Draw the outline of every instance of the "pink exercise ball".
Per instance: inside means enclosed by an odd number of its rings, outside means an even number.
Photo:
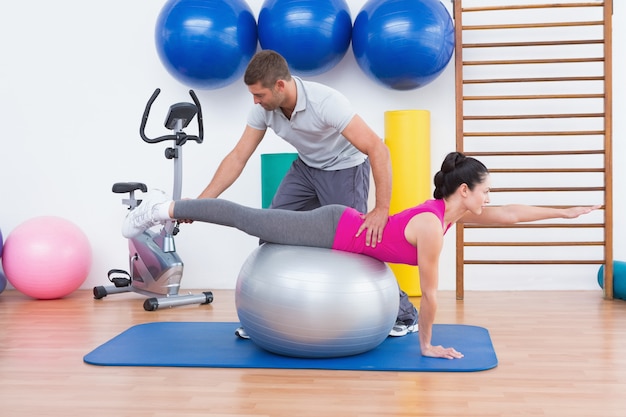
[[[16,289],[24,294],[37,299],[55,299],[64,297],[79,288],[88,276],[92,261],[92,250],[89,242],[82,230],[73,223],[63,218],[52,216],[44,216],[31,219],[16,227],[5,239],[2,260],[3,269],[8,280]]]

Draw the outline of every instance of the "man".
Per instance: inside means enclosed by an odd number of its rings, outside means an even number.
[[[279,54],[269,49],[256,54],[250,62],[244,76],[244,81],[253,97],[255,105],[249,113],[243,134],[231,152],[222,160],[212,180],[198,198],[215,198],[233,184],[260,143],[268,127],[297,150],[298,156],[282,181],[271,204],[271,208],[294,210],[310,210],[327,204],[341,204],[355,208],[364,214],[364,221],[357,234],[366,233],[366,244],[373,246],[382,241],[384,229],[388,219],[391,194],[391,165],[388,149],[381,139],[356,113],[345,96],[333,89],[318,83],[306,81],[291,75],[286,60]],[[394,330],[394,335],[405,335],[408,327],[416,322],[417,314],[405,293],[401,292],[401,312],[398,325]],[[370,174],[371,170],[376,188],[375,205],[371,211],[367,211]],[[238,328],[238,335],[243,336],[243,330]]]

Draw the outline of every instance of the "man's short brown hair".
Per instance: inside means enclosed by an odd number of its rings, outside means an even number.
[[[246,85],[252,85],[261,82],[262,86],[266,88],[272,88],[278,80],[282,79],[287,81],[291,80],[291,76],[287,62],[280,54],[272,50],[263,50],[254,55],[248,65],[244,75],[244,81]]]

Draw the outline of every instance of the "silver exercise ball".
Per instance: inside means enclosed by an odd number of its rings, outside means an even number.
[[[253,251],[242,267],[238,277],[235,295],[236,307],[240,322],[254,343],[271,352],[287,356],[309,358],[323,358],[349,356],[369,351],[384,341],[396,320],[399,303],[399,291],[396,279],[390,268],[384,263],[368,256],[319,248],[265,243]]]

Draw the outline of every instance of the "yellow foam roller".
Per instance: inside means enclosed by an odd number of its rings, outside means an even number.
[[[390,208],[392,215],[405,209],[419,204],[432,197],[431,192],[430,155],[430,112],[426,110],[401,110],[385,112],[385,142],[390,151],[393,181]],[[411,296],[421,296],[418,267],[408,265],[390,264],[401,289]]]

